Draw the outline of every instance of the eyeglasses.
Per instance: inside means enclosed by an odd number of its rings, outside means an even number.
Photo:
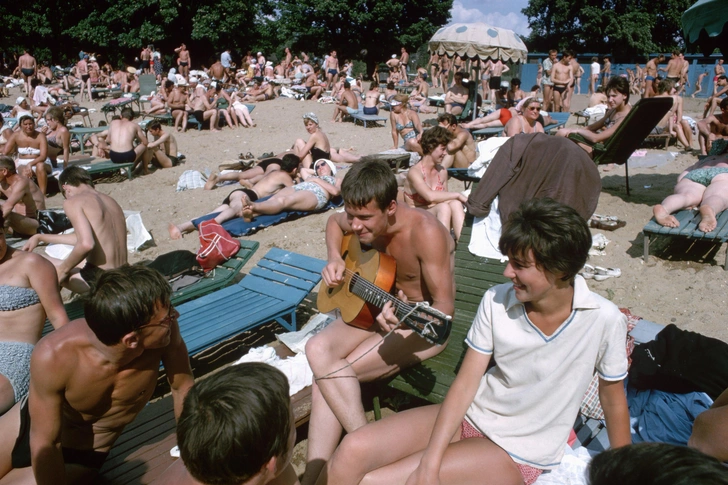
[[[527,110],[532,111],[540,111],[541,107],[540,106],[538,107],[528,107]]]
[[[140,326],[137,330],[138,331],[144,328],[158,327],[163,327],[167,328],[171,326],[172,322],[177,319],[180,315],[178,311],[171,304],[167,316],[158,323],[156,324],[148,324]]]

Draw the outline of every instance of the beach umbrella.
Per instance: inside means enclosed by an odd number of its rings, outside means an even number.
[[[528,49],[518,35],[511,30],[501,28],[478,22],[479,23],[457,23],[439,29],[429,41],[429,51],[452,57],[456,54],[464,58],[487,60],[490,59],[495,60],[499,59],[504,62],[525,63],[527,58]]]
[[[724,28],[728,20],[728,2],[724,0],[700,0],[684,12],[681,19],[684,33],[688,42],[692,44],[698,42],[704,53],[709,53],[717,46],[723,54],[728,53],[728,28]]]

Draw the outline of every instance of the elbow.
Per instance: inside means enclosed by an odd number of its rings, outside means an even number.
[[[76,243],[75,247],[85,255],[89,253],[93,250],[95,246],[93,242],[91,241],[86,241],[80,240]]]

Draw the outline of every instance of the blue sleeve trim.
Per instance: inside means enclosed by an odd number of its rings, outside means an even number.
[[[491,354],[493,353],[493,349],[485,349],[480,347],[476,345],[468,338],[466,338],[466,344],[474,350],[475,350],[481,353],[487,354]]]

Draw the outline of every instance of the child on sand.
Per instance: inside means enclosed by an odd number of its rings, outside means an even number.
[[[537,199],[524,203],[505,223],[499,245],[501,252],[510,258],[503,275],[513,281],[486,291],[466,340],[468,347],[463,363],[443,403],[409,410],[365,426],[346,436],[318,482],[342,485],[364,482],[398,484],[450,483],[465,484],[532,484],[544,470],[557,468],[581,402],[596,369],[599,379],[599,396],[605,414],[611,447],[630,445],[629,415],[622,381],[627,376],[626,320],[615,305],[589,290],[583,278],[577,274],[586,261],[592,239],[586,222],[575,210],[549,199]],[[489,368],[492,356],[497,364]]]

